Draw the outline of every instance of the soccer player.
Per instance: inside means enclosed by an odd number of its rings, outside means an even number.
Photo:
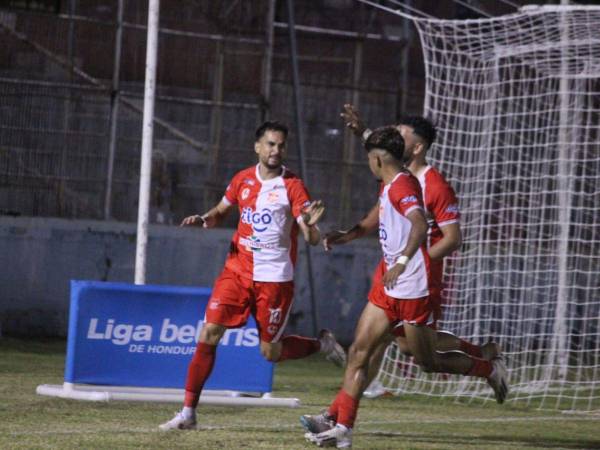
[[[398,318],[389,329],[389,333],[381,337],[375,348],[370,351],[370,362],[363,364],[361,376],[365,377],[363,386],[366,386],[379,367],[381,355],[382,343],[384,347],[389,341],[388,336],[392,333],[401,335],[404,350],[414,356],[416,361],[427,370],[485,377],[494,389],[498,398],[503,401],[507,391],[504,366],[502,361],[498,359],[490,361],[470,356],[462,352],[439,352],[444,347],[436,342],[438,334],[431,327],[439,314],[438,299],[432,296],[428,285],[428,305],[431,315],[426,322],[411,322],[410,318]],[[373,278],[373,286],[369,295],[369,302],[383,295],[377,286],[386,285],[386,278],[394,266],[390,269],[384,242],[390,233],[382,217],[383,196],[380,196],[380,201],[361,222],[347,232],[333,232],[323,241],[327,250],[333,245],[338,245],[362,236],[377,227],[377,216],[379,216],[380,240],[384,249],[384,261],[379,265]],[[340,448],[346,445],[351,434],[348,430],[353,421],[345,417],[340,422],[341,412],[338,400],[345,401],[341,394],[326,412],[318,415],[301,417],[302,424],[310,432],[305,436],[311,441],[321,445],[337,444]],[[407,136],[404,156],[410,157],[414,150],[414,142]],[[390,302],[400,304],[408,301],[394,296],[389,296],[386,289],[385,294]],[[496,352],[495,345],[489,345],[484,348],[492,354]],[[425,260],[431,269],[429,259],[430,251],[424,250],[427,256]],[[352,347],[348,357],[351,361],[353,353]],[[360,332],[357,328],[356,338],[358,342]],[[365,144],[368,149],[371,135]],[[431,276],[426,281],[430,284]],[[348,368],[353,364],[349,361]],[[345,398],[346,404],[351,403]],[[411,133],[415,129],[411,126]],[[373,356],[379,354],[378,358]]]
[[[325,210],[321,201],[311,201],[302,180],[282,165],[286,151],[287,127],[277,122],[270,121],[262,124],[256,131],[255,151],[258,157],[258,163],[237,173],[233,178],[220,202],[205,214],[186,217],[181,226],[216,227],[237,204],[240,214],[240,218],[223,271],[217,279],[206,309],[205,322],[187,374],[183,409],[172,419],[158,427],[163,430],[196,428],[196,409],[204,383],[208,379],[215,361],[217,344],[227,329],[242,327],[251,313],[255,317],[259,333],[261,354],[268,360],[275,362],[305,357],[319,351],[327,355],[328,359],[341,366],[345,363],[345,352],[328,330],[322,330],[318,339],[291,335],[281,338],[291,309],[294,288],[293,273],[296,259],[297,235],[299,230],[306,241],[313,245],[320,243],[320,231],[316,225]]]
[[[383,127],[374,131],[365,142],[370,170],[382,183],[378,204],[379,222],[379,238],[383,254],[385,274],[374,282],[368,296],[368,302],[364,308],[356,328],[354,341],[350,348],[342,387],[330,406],[327,414],[336,424],[332,429],[319,433],[308,433],[304,436],[310,441],[320,446],[335,446],[345,448],[352,446],[352,431],[362,393],[366,385],[370,357],[385,336],[400,322],[405,322],[407,342],[414,355],[420,354],[425,340],[422,331],[434,315],[428,296],[428,257],[425,245],[428,227],[422,206],[421,192],[418,182],[403,166],[404,141],[395,127]]]
[[[458,202],[453,189],[440,172],[426,162],[427,151],[435,140],[436,132],[435,128],[429,120],[418,116],[408,116],[401,121],[398,128],[405,141],[404,161],[407,167],[420,182],[429,229],[427,245],[430,258],[430,296],[435,310],[435,321],[430,325],[435,328],[442,315],[442,298],[443,258],[449,255],[461,245]],[[446,352],[458,350],[478,358],[482,358],[489,361],[499,356],[500,352],[498,345],[492,341],[480,346],[464,340],[447,331],[437,331],[436,351]],[[377,228],[377,207],[374,207],[365,218],[347,232],[335,231],[327,234],[324,239],[324,245],[328,251],[334,245],[340,245],[361,237]],[[347,125],[355,134],[364,138],[371,132],[361,120],[358,112],[352,105],[346,104],[341,115]],[[369,380],[373,379],[376,375],[389,340],[374,353],[370,368]],[[410,352],[406,344],[403,328],[401,324],[393,333],[397,337],[396,341],[400,351],[409,356]],[[383,389],[374,382],[367,390],[367,395],[382,393]],[[382,271],[376,271],[376,277]],[[497,396],[497,401],[504,401]]]

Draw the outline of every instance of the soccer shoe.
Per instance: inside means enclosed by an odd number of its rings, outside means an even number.
[[[508,371],[504,362],[502,359],[497,357],[491,361],[493,369],[491,375],[487,379],[488,384],[491,386],[494,391],[497,403],[502,404],[504,401],[508,393]]]
[[[488,341],[487,343],[481,346],[482,358],[486,360],[490,361],[497,357],[501,358],[501,351],[500,346],[496,343],[492,341]]]
[[[307,433],[305,437],[308,441],[313,443],[320,447],[352,448],[352,430],[336,425],[335,427],[322,433],[314,434]]]
[[[158,426],[161,431],[178,430],[190,430],[197,428],[196,418],[190,418],[186,419],[181,412],[177,412],[174,417],[174,418]]]
[[[375,379],[369,385],[363,392],[363,396],[367,398],[376,398],[385,395],[389,394],[387,390],[385,389],[383,385],[379,380]]]
[[[319,414],[315,415],[303,415],[299,418],[302,425],[307,431],[311,433],[316,434],[329,430],[335,427],[335,422],[332,416],[329,415],[326,409]]]
[[[334,363],[336,366],[341,367],[345,366],[346,362],[346,355],[344,350],[340,344],[336,340],[332,332],[328,330],[324,329],[319,332],[319,340],[321,347],[320,352],[326,355],[326,359]]]

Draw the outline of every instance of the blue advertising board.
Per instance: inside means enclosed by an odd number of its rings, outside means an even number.
[[[189,363],[193,355],[203,322],[205,308],[212,290],[206,288],[197,288],[83,281],[71,282],[71,297],[67,354],[65,372],[65,382],[100,385],[169,388],[183,388]],[[273,364],[265,360],[260,353],[258,332],[252,316],[244,328],[227,330],[218,347],[214,369],[206,384],[205,389],[251,392],[272,392]]]

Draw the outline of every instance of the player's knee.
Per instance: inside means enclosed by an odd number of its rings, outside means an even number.
[[[200,335],[200,341],[206,343],[213,345],[217,345],[226,330],[223,326],[215,324],[207,323],[202,328]]]
[[[279,347],[275,345],[266,344],[261,342],[260,351],[262,355],[267,361],[272,362],[276,362],[280,359],[281,351]]]
[[[352,364],[354,366],[364,366],[368,363],[369,355],[367,349],[353,343],[350,347],[348,351],[348,364]]]
[[[400,352],[404,355],[407,356],[412,356],[412,353],[405,339],[399,339],[396,341]]]

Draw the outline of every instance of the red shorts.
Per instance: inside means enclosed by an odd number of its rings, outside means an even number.
[[[263,342],[277,342],[281,336],[287,322],[293,299],[294,286],[293,281],[281,282],[259,282],[243,277],[229,269],[225,268],[215,282],[211,297],[206,308],[205,322],[221,325],[230,328],[238,328],[245,325],[250,313],[255,317],[260,338]]]
[[[382,278],[385,272],[385,265],[382,259],[373,274],[372,282],[372,286],[368,295],[368,300],[375,305],[383,309],[392,325],[392,333],[397,336],[404,336],[403,322],[416,325],[426,325],[436,329],[437,309],[441,314],[441,308],[435,307],[441,303],[437,302],[429,296],[415,299],[398,299],[388,296],[385,292],[382,282]]]

